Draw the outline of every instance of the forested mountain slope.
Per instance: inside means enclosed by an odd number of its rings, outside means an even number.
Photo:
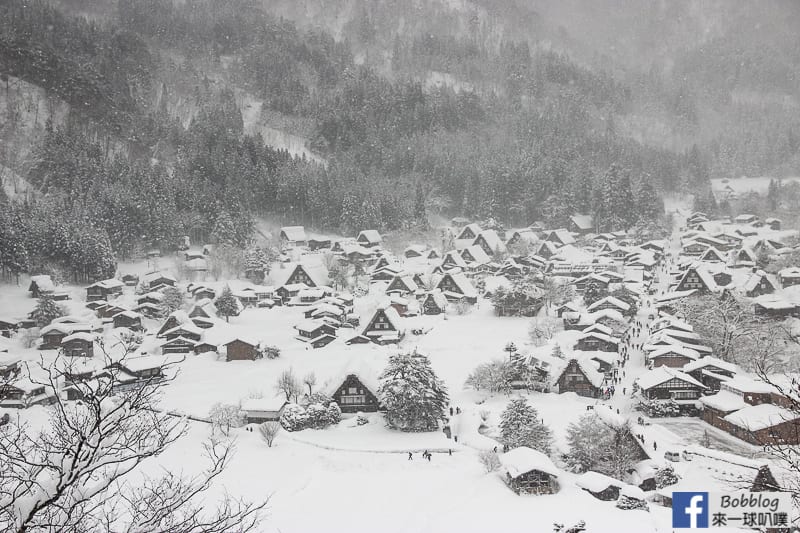
[[[722,18],[722,4],[603,1],[609,12],[577,2],[507,0],[495,1],[239,0],[124,0],[62,0],[55,2],[10,0],[0,5],[0,70],[6,83],[2,163],[25,176],[38,192],[33,201],[7,209],[0,230],[33,240],[34,228],[79,233],[92,227],[115,253],[126,255],[148,246],[174,246],[181,235],[219,239],[220,227],[235,227],[224,237],[243,245],[251,233],[253,216],[270,215],[286,222],[351,232],[366,227],[389,229],[425,224],[426,212],[496,219],[513,226],[539,219],[561,225],[572,212],[605,213],[604,228],[630,227],[652,219],[658,208],[657,191],[706,187],[709,175],[774,172],[797,163],[796,115],[785,111],[796,103],[797,36],[788,31],[797,14],[793,4],[776,2],[757,12],[743,3]],[[20,116],[26,103],[8,87],[17,83],[39,86],[68,113],[37,118],[37,127],[25,129],[9,117]],[[307,139],[307,150],[319,155],[315,161],[299,159],[253,135],[260,131],[284,131]],[[66,254],[28,241],[20,247],[31,253],[13,264],[35,264]],[[767,46],[761,48],[741,24],[764,19]],[[22,134],[37,147],[22,161],[8,146]],[[765,87],[767,77],[781,81]]]

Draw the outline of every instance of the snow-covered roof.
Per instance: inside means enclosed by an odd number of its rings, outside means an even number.
[[[462,240],[465,238],[461,236],[469,229],[476,236],[481,233],[482,229],[478,224],[474,223],[470,223],[463,227],[456,237],[457,240]]]
[[[273,269],[271,273],[275,286],[284,286],[297,269],[300,268],[304,271],[315,285],[320,286],[325,286],[329,284],[329,275],[325,266],[320,263],[314,263],[310,262],[294,262],[286,263],[284,269]]]
[[[570,217],[570,220],[580,229],[585,231],[590,230],[594,227],[593,217],[590,215],[577,214]]]
[[[575,240],[571,233],[566,229],[561,228],[561,229],[552,230],[547,234],[546,240],[550,241],[551,236],[556,238],[565,245],[574,243]]]
[[[133,320],[142,318],[141,314],[133,311],[127,310],[126,310],[113,315],[113,317],[123,316],[121,317],[124,317],[129,318]]]
[[[643,490],[638,487],[629,484],[625,484],[621,487],[620,494],[633,499],[644,501],[646,496]]]
[[[577,340],[581,340],[589,338],[595,338],[613,344],[618,344],[618,340],[615,338],[605,334],[597,332],[589,332],[579,336]]]
[[[747,406],[724,417],[724,419],[734,425],[751,431],[755,431],[778,425],[785,422],[792,421],[800,419],[800,414],[779,406],[771,404],[762,404],[753,406]]]
[[[95,335],[91,333],[82,332],[78,332],[67,336],[62,339],[62,344],[74,340],[80,340],[88,342],[93,342],[95,339]]]
[[[718,368],[735,374],[739,371],[738,367],[735,365],[712,356],[707,356],[685,364],[682,370],[687,373],[695,370],[704,368],[709,366],[713,366]]]
[[[287,240],[294,242],[305,241],[307,240],[306,232],[305,231],[304,226],[287,226],[280,229],[280,230]]]
[[[476,290],[464,273],[458,272],[460,273],[449,273],[444,277],[440,280],[439,285],[443,279],[444,280],[446,276],[450,276],[450,277],[461,292],[464,296],[469,298],[476,297],[478,295]]]
[[[442,265],[446,262],[452,262],[456,267],[466,268],[467,264],[466,262],[457,251],[451,250],[445,254],[442,260]]]
[[[187,317],[187,321],[182,323],[179,325],[164,332],[163,335],[176,334],[174,333],[184,332],[198,335],[202,335],[204,330],[193,325],[191,321]]]
[[[157,355],[149,355],[145,356],[142,356],[126,358],[120,362],[121,365],[134,372],[138,372],[154,368],[162,367],[166,365],[176,363],[182,360],[182,358]]]
[[[630,304],[627,303],[613,296],[607,296],[590,305],[587,310],[591,312],[601,306],[605,304],[609,304],[624,311],[630,310]]]
[[[621,488],[624,483],[609,476],[593,471],[588,471],[576,477],[575,483],[578,487],[594,493],[599,493],[612,486],[620,487]]]
[[[158,301],[162,301],[164,297],[163,293],[156,291],[152,291],[141,295],[137,297],[137,302],[138,300],[147,299],[152,299]]]
[[[800,277],[800,267],[788,267],[779,271],[778,275],[782,278],[791,278]]]
[[[613,334],[613,330],[611,328],[604,325],[600,323],[595,323],[582,330],[582,333],[586,333],[595,332],[602,333],[609,336]]]
[[[515,478],[534,470],[546,473],[552,476],[559,476],[559,471],[547,455],[527,447],[523,446],[511,450],[499,456],[500,462],[504,471],[513,478]]]
[[[693,385],[703,389],[708,388],[690,375],[678,370],[673,369],[665,366],[660,366],[641,375],[636,381],[641,389],[647,390],[655,386],[666,382],[672,379],[677,379]]]
[[[468,247],[461,250],[461,255],[463,259],[465,253],[468,253],[473,259],[472,263],[480,264],[484,264],[489,263],[491,259],[481,246],[477,245],[472,245]]]
[[[152,272],[147,274],[143,277],[143,281],[148,284],[153,283],[151,282],[161,279],[165,279],[174,282],[178,281],[172,275],[163,273],[163,272],[158,271],[156,272]]]
[[[113,278],[108,279],[96,282],[87,287],[100,287],[106,289],[112,289],[120,287],[124,285],[120,280]]]
[[[697,351],[687,347],[678,345],[668,345],[655,350],[650,353],[649,357],[653,358],[672,353],[696,360],[701,356]]]
[[[284,396],[278,396],[280,397],[266,398],[252,398],[241,401],[241,408],[243,411],[254,412],[277,412],[287,403]]]
[[[371,244],[377,244],[382,242],[382,237],[377,230],[362,230],[358,235],[357,240],[361,241],[363,240]]]
[[[39,290],[47,292],[56,290],[54,283],[49,275],[35,275],[30,278],[32,283],[35,283]]]
[[[436,289],[427,293],[427,296],[431,297],[438,308],[442,309],[446,309],[448,303],[446,298],[444,294],[440,290]]]
[[[722,390],[714,395],[702,396],[699,400],[703,405],[724,412],[730,412],[745,408],[748,404],[743,400],[742,396],[726,390]]]
[[[744,393],[754,393],[758,394],[777,393],[779,392],[777,388],[770,384],[760,379],[755,379],[746,375],[738,374],[731,379],[725,382],[724,387]]]
[[[506,252],[506,247],[502,240],[494,229],[489,229],[480,232],[480,234],[475,238],[476,242],[481,236],[492,251]]]
[[[294,326],[295,329],[302,332],[311,332],[319,328],[319,327],[327,325],[327,323],[320,319],[308,319],[300,322]]]

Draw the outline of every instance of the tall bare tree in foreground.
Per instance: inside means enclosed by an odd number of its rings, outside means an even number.
[[[187,433],[187,420],[165,414],[157,409],[161,389],[167,378],[151,378],[122,390],[116,383],[117,369],[111,369],[107,373],[73,386],[82,397],[82,401],[68,402],[56,396],[46,428],[35,429],[17,419],[0,428],[0,530],[19,532],[45,531],[76,532],[100,531],[194,533],[253,530],[267,502],[251,503],[225,495],[214,507],[204,494],[230,461],[233,451],[231,443],[212,440],[203,446],[209,466],[193,478],[166,469],[153,477],[134,475],[143,462],[160,454]],[[63,358],[46,368],[37,382],[54,390],[63,382],[71,364]],[[128,358],[130,347],[115,346],[118,361]],[[168,364],[161,368],[162,373],[174,373]],[[113,362],[109,353],[102,347],[107,363]]]

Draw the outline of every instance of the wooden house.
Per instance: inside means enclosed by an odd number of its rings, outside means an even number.
[[[702,295],[709,294],[717,291],[717,285],[712,276],[704,269],[698,266],[690,266],[684,273],[679,280],[674,290],[677,291],[686,291],[695,290],[695,294]]]
[[[475,238],[473,242],[473,246],[480,246],[487,256],[493,256],[498,253],[505,253],[507,248],[494,229],[486,229],[488,230],[481,231]]]
[[[87,293],[86,297],[86,301],[107,300],[111,297],[115,297],[121,295],[122,293],[123,282],[114,278],[93,283],[86,288]]]
[[[239,360],[254,360],[262,356],[257,343],[246,341],[238,338],[225,343],[224,345],[226,349],[226,361]]]
[[[164,371],[166,367],[174,362],[160,356],[147,355],[145,356],[131,357],[111,363],[110,368],[115,379],[118,383],[129,385],[145,381],[153,382],[162,380],[165,376]]]
[[[442,314],[446,311],[447,305],[447,299],[443,293],[439,290],[435,290],[427,293],[423,298],[421,306],[423,314],[430,315]]]
[[[618,348],[618,340],[612,336],[596,332],[591,332],[580,335],[574,349],[580,351],[594,351],[617,352]]]
[[[219,347],[218,345],[208,341],[204,341],[196,344],[195,345],[192,350],[197,356],[202,353],[219,352]]]
[[[318,237],[312,237],[307,240],[307,245],[311,251],[314,251],[324,249],[330,249],[332,245],[332,241],[328,238]]]
[[[800,414],[795,410],[772,404],[761,404],[759,405],[749,405],[726,415],[722,420],[727,424],[718,423],[714,425],[745,441],[758,446],[781,445],[795,445],[800,444]]]
[[[548,260],[557,253],[557,246],[554,242],[550,241],[541,241],[536,248],[534,255],[539,257],[544,260]]]
[[[689,375],[681,371],[664,366],[660,366],[643,374],[635,382],[644,398],[648,400],[672,400],[679,403],[697,400],[707,388],[701,383]]]
[[[463,227],[456,237],[456,240],[468,240],[472,241],[480,234],[482,230],[478,224],[472,223]]]
[[[778,276],[782,287],[785,288],[796,285],[800,284],[800,268],[796,267],[788,267],[790,268],[785,268],[779,271]]]
[[[305,320],[294,326],[294,329],[298,332],[295,338],[304,342],[320,347],[326,345],[335,339],[337,329],[332,323],[320,318],[321,319],[313,319]]]
[[[360,245],[369,248],[379,247],[382,243],[382,237],[377,230],[363,230],[357,235],[356,242]]]
[[[289,403],[283,398],[252,398],[242,401],[241,407],[245,420],[247,424],[261,424],[267,422],[279,421],[285,407]]]
[[[162,336],[168,340],[179,338],[189,339],[195,342],[199,342],[203,333],[203,329],[197,328],[190,320],[164,332]]]
[[[727,381],[735,375],[738,370],[736,366],[732,364],[714,357],[708,356],[687,363],[681,370],[688,374],[707,387],[710,391],[719,391],[723,382]]]
[[[463,273],[453,273],[447,272],[442,277],[437,284],[436,288],[444,294],[448,301],[459,301],[463,300],[473,304],[477,302],[478,293]]]
[[[581,360],[573,358],[568,363],[555,382],[558,386],[559,393],[574,392],[580,396],[596,398],[600,395],[600,391],[605,377],[594,365],[586,360]]]
[[[186,354],[192,352],[199,341],[192,339],[179,336],[169,339],[160,346],[161,354]]]
[[[397,294],[402,295],[415,294],[419,288],[411,276],[405,275],[396,275],[389,284],[386,289],[386,294]]]
[[[587,307],[587,311],[592,312],[600,311],[606,309],[615,310],[624,315],[631,310],[631,305],[624,301],[612,296],[606,296],[590,305]]]
[[[751,224],[758,221],[759,217],[757,215],[749,214],[740,214],[733,219],[736,224]]]
[[[307,238],[305,230],[303,226],[287,226],[280,229],[279,238],[283,245],[296,246],[303,246],[307,244]]]
[[[749,277],[742,288],[746,296],[751,297],[755,297],[767,294],[772,294],[777,290],[775,285],[763,270],[758,270]]]
[[[399,343],[405,334],[405,330],[401,327],[400,317],[396,310],[390,306],[378,308],[362,332],[362,335],[369,338],[374,342],[378,344],[384,344]]]
[[[40,333],[42,341],[38,348],[43,350],[54,349],[59,349],[63,340],[68,336],[75,333],[91,333],[92,327],[87,324],[61,323],[54,323],[42,328]]]
[[[624,483],[607,475],[592,471],[587,471],[577,477],[575,481],[576,486],[587,492],[597,499],[605,501],[615,501],[619,498],[620,490]]]
[[[20,321],[6,318],[0,318],[0,333],[3,337],[10,338],[11,334],[15,332],[19,329],[19,322]]]
[[[757,261],[756,255],[751,249],[746,247],[743,247],[735,253],[733,260],[733,266],[736,268],[750,268],[756,265]]]
[[[565,229],[555,229],[557,230],[552,230],[547,233],[544,239],[545,241],[554,243],[558,246],[562,246],[575,243],[575,239],[569,231]],[[537,252],[537,255],[541,255],[541,254]]]
[[[701,256],[709,247],[708,245],[694,240],[690,240],[682,245],[682,253],[686,255]]]
[[[424,257],[428,251],[428,247],[425,245],[411,245],[406,248],[403,255],[407,258],[415,258]]]
[[[517,494],[553,494],[559,491],[558,479],[559,471],[548,457],[541,452],[522,446],[511,450],[499,456],[502,474],[507,485]]]
[[[767,226],[772,230],[777,231],[781,230],[782,223],[781,220],[773,217],[769,217],[771,218],[768,218],[764,221]]]
[[[135,287],[139,282],[139,277],[138,275],[130,274],[126,274],[121,277],[122,282],[127,286],[133,286]]]
[[[290,273],[282,283],[278,284],[282,286],[303,284],[310,288],[325,286],[328,284],[328,273],[323,271],[325,267],[318,267],[314,268],[301,264],[295,264]]]
[[[467,263],[466,261],[459,252],[455,250],[452,250],[446,253],[442,261],[441,267],[446,270],[457,268],[464,270],[468,269],[467,268]]]
[[[34,275],[36,276],[31,276],[28,290],[33,298],[38,298],[44,295],[52,295],[55,291],[55,285],[50,276],[48,275]]]
[[[162,302],[164,297],[163,293],[157,291],[153,291],[141,295],[137,297],[136,301],[138,306],[146,304],[150,304],[156,306],[160,306]]]
[[[21,360],[18,358],[9,358],[5,356],[0,361],[0,379],[3,382],[7,382],[19,375],[21,370]]]
[[[130,311],[123,311],[113,316],[113,326],[116,328],[124,327],[134,331],[141,331],[144,329],[142,323],[142,315],[136,312]]]
[[[699,261],[710,262],[723,263],[727,261],[726,255],[713,247],[708,247],[700,256]]]
[[[365,385],[365,377],[362,372],[361,376],[350,372],[343,380],[340,379],[335,381],[334,389],[330,393],[331,398],[337,403],[343,413],[370,412],[377,412],[380,408],[380,403],[377,396],[377,380],[371,381]]]
[[[191,292],[196,301],[204,299],[209,299],[213,300],[216,296],[216,292],[214,290],[204,286],[201,286],[196,288]]]
[[[590,284],[594,284],[599,289],[604,290],[608,290],[611,281],[611,279],[601,274],[592,273],[576,278],[573,282],[576,292],[583,292]]]
[[[150,290],[158,290],[170,286],[174,287],[178,281],[173,276],[159,272],[154,272],[145,275],[143,281],[146,287]]]
[[[590,215],[576,214],[571,216],[569,221],[568,228],[572,233],[576,233],[580,235],[584,235],[593,232],[595,228],[593,217]]]
[[[672,368],[682,368],[689,363],[696,361],[700,356],[699,352],[683,346],[677,345],[672,345],[659,348],[651,352],[648,357],[648,361],[651,362],[654,368],[662,366],[666,366]]]
[[[55,395],[51,388],[41,384],[32,382],[28,377],[22,377],[7,383],[0,385],[0,407],[13,408],[25,408],[33,405],[48,404],[55,402]]]
[[[61,350],[64,355],[70,357],[83,357],[92,358],[94,355],[94,345],[95,335],[90,333],[82,332],[78,332],[64,337],[61,343]]]

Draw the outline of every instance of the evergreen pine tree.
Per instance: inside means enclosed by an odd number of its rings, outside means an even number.
[[[680,481],[680,477],[676,474],[673,467],[669,465],[664,467],[657,470],[655,476],[655,480],[657,488],[663,488],[672,485],[676,484]]]
[[[378,392],[381,402],[386,408],[386,421],[389,426],[404,431],[432,431],[437,429],[439,421],[444,418],[446,406],[449,400],[445,385],[435,374],[427,356],[414,352],[409,354],[398,354],[390,357],[387,367],[380,376],[381,383]]]
[[[238,241],[236,231],[232,217],[226,210],[220,210],[217,216],[211,235],[213,241],[218,244],[235,245]]]
[[[182,291],[175,287],[166,287],[163,291],[163,298],[161,302],[162,311],[166,315],[170,314],[175,311],[183,307],[184,303],[184,296]]]
[[[422,180],[418,180],[416,187],[414,202],[414,218],[417,224],[422,228],[428,228],[428,219],[427,221],[425,194]]]
[[[552,442],[552,433],[542,422],[535,408],[529,405],[524,398],[512,399],[501,415],[500,429],[502,442],[512,448],[526,446],[549,455]]]
[[[236,316],[239,312],[239,302],[233,295],[230,287],[226,285],[221,294],[216,300],[215,303],[218,313],[226,318],[226,322],[229,322],[229,316]]]
[[[35,321],[38,327],[43,327],[50,324],[55,319],[65,315],[65,310],[55,302],[51,295],[43,294],[38,299],[37,304],[33,310],[29,313],[29,318]]]

